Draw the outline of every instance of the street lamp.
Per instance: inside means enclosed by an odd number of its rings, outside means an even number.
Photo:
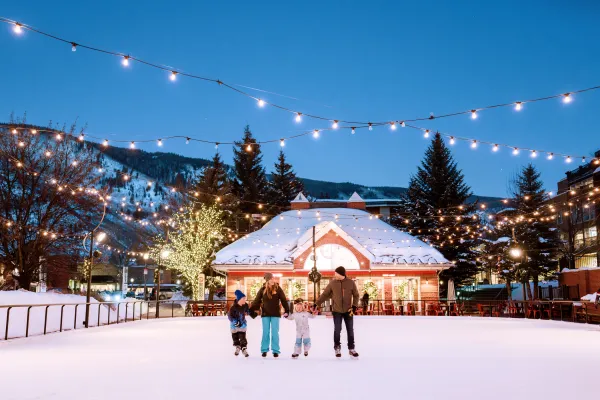
[[[147,260],[149,259],[149,255],[150,254],[146,253],[143,255],[144,263],[144,269],[143,273],[144,279],[144,300],[148,301],[147,284],[147,272],[148,274],[147,265]]]
[[[160,285],[161,281],[160,283],[161,278],[160,273],[161,263],[161,259],[165,259],[169,257],[170,253],[171,252],[167,249],[163,249],[159,254],[158,262],[157,267],[157,275],[156,296],[156,318],[158,319],[160,314],[159,311]]]
[[[86,301],[86,306],[85,327],[88,328],[89,326],[90,302],[91,298],[91,294],[92,272],[93,268],[94,256],[98,256],[101,254],[98,252],[94,252],[94,235],[97,228],[86,235],[83,240],[83,246],[85,250],[86,248],[85,242],[88,236],[90,237],[89,259],[89,263],[87,273]],[[106,238],[106,234],[104,232],[100,232],[96,239],[98,243],[102,242]]]

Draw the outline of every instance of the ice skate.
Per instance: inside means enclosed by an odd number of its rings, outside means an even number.
[[[263,358],[267,357],[267,352],[263,352],[262,355]]]
[[[279,354],[277,353],[273,353],[273,357],[276,358],[280,357],[279,356]]]
[[[239,355],[241,348],[238,346],[235,347],[235,351],[234,355],[237,356]]]
[[[308,351],[305,351],[304,354],[305,357],[309,356],[308,355]]]
[[[359,355],[354,349],[350,349],[349,352],[349,354],[352,358],[357,359],[358,359]]]
[[[292,358],[295,359],[297,359],[299,356],[299,354],[294,353],[293,355],[292,353]]]
[[[249,357],[249,355],[246,348],[242,348],[244,349],[241,349],[242,354],[246,357]]]

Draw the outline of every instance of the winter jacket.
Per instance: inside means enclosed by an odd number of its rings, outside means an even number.
[[[287,317],[290,320],[294,320],[296,324],[296,338],[310,338],[309,318],[314,318],[315,316],[314,314],[304,311],[300,312],[295,312]]]
[[[347,313],[353,306],[358,308],[359,298],[359,293],[356,284],[353,280],[346,278],[342,280],[333,280],[330,282],[316,302],[317,305],[320,305],[330,298],[332,301],[332,311],[338,313]]]
[[[256,313],[249,308],[248,304],[241,305],[240,306],[236,300],[228,312],[228,318],[230,322],[230,328],[232,333],[239,332],[246,332],[247,326],[247,322],[245,316],[249,314],[252,318],[256,318]]]
[[[255,299],[252,304],[251,309],[256,310],[261,309],[261,317],[281,317],[280,302],[283,307],[286,314],[289,314],[289,305],[284,292],[279,285],[276,285],[276,289],[274,294],[272,294],[271,298],[265,293],[266,289],[265,284],[258,292]]]

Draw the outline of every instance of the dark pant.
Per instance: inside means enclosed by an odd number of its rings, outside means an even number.
[[[334,348],[341,348],[340,337],[342,326],[342,320],[344,321],[347,333],[348,349],[350,350],[354,349],[355,345],[354,340],[353,321],[353,317],[348,313],[339,313],[333,312],[334,326]]]
[[[232,335],[233,341],[233,345],[237,347],[246,348],[247,346],[246,332],[233,332]]]

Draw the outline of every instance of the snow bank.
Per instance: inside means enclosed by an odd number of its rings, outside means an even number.
[[[0,376],[9,383],[2,388],[2,400],[43,399],[77,400],[124,399],[185,399],[198,396],[209,399],[250,399],[279,398],[287,400],[325,399],[366,400],[370,399],[507,400],[545,399],[550,400],[598,397],[599,326],[551,321],[458,317],[356,317],[354,321],[357,350],[360,354],[360,360],[350,360],[345,344],[345,332],[342,332],[342,358],[334,358],[332,338],[333,320],[321,317],[310,320],[312,348],[308,357],[292,360],[291,355],[295,340],[295,322],[281,320],[281,358],[260,357],[261,318],[249,319],[247,331],[249,358],[234,357],[228,320],[224,317],[151,320],[0,343]],[[563,373],[560,379],[549,380],[549,375],[561,365],[577,366],[576,380],[568,379],[573,373]],[[162,363],[159,378],[151,376],[158,363]],[[162,353],[156,353],[157,346],[164,348]]]
[[[63,330],[67,330],[83,328],[86,310],[85,301],[85,296],[55,293],[36,293],[23,290],[17,291],[0,291],[0,306],[6,306],[33,305],[29,311],[29,335],[36,335],[43,334],[46,309],[46,305],[50,305],[47,309],[47,319],[46,332],[52,332],[59,331],[61,326],[61,308],[63,309],[62,324]],[[147,303],[143,304],[131,299],[123,300],[118,308],[117,304],[99,303],[95,299],[91,299],[90,316],[90,326],[98,326],[98,316],[100,316],[100,325],[108,324],[110,315],[110,323],[117,322],[117,307],[119,312],[119,321],[124,321],[126,314],[128,319],[140,317],[140,304],[142,314],[147,313]],[[27,317],[28,307],[14,307],[10,310],[8,338],[25,336],[27,328]],[[8,307],[0,307],[0,339],[4,339]],[[77,310],[77,317],[75,320],[75,310]],[[67,304],[63,308],[60,304]],[[127,307],[125,303],[130,303]]]

